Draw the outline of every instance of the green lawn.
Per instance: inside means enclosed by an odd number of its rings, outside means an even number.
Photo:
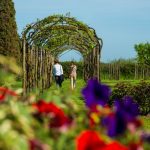
[[[70,84],[70,80],[68,79],[64,81],[62,85],[62,88],[58,90],[60,93],[59,92],[60,96],[62,92],[64,96],[65,95],[69,97],[75,101],[76,101],[77,104],[79,104],[79,106],[83,106],[84,105],[83,100],[81,93],[82,88],[84,87],[85,83],[82,79],[78,79],[76,82],[76,88],[73,90],[71,90]],[[54,82],[52,85],[48,90],[50,92],[57,90],[57,88]]]

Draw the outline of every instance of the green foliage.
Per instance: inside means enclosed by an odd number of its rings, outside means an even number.
[[[133,47],[135,47],[135,51],[137,52],[137,57],[140,63],[145,64],[149,66],[150,66],[150,45],[147,41],[147,43],[143,43],[137,44]]]
[[[134,60],[130,59],[128,60],[120,59],[109,63],[105,63],[101,62],[100,66],[101,74],[101,80],[111,79],[110,78],[110,77],[113,78],[111,73],[111,75],[110,76],[109,70],[110,64],[112,65],[116,64],[119,65],[120,69],[120,77],[119,79],[125,80],[134,79],[135,77],[135,65],[139,66],[138,67],[137,77],[138,79],[142,79],[143,77],[143,69],[144,69],[142,65],[141,64],[137,64],[137,62],[133,59]],[[69,71],[70,61],[65,61],[67,62],[62,62],[63,67],[65,75],[65,78],[68,78],[69,76]],[[78,77],[81,78],[83,77],[83,62],[75,62],[78,68],[77,73],[78,73]],[[147,67],[144,72],[145,76],[145,79],[149,79],[150,69],[149,71]]]
[[[61,15],[52,15],[54,16],[49,16],[45,18],[42,20],[37,20],[37,22],[29,25],[27,25],[22,34],[22,38],[26,38],[27,43],[32,44],[30,43],[40,46],[45,47],[43,48],[49,51],[50,51],[53,56],[57,56],[67,49],[76,49],[78,50],[84,55],[88,54],[98,44],[98,38],[96,34],[94,29],[91,28],[79,21],[72,17],[69,17]]]
[[[143,115],[145,115],[149,113],[150,113],[150,91],[149,93],[150,89],[150,83],[143,81],[139,82],[138,84],[132,85],[129,83],[121,82],[116,84],[113,89],[110,101],[108,102],[111,104],[113,104],[114,100],[117,99],[121,99],[125,96],[129,95],[129,96],[133,97],[133,98],[138,104],[140,109],[140,113]]]
[[[141,113],[145,115],[149,113],[150,113],[150,83],[143,81],[140,82],[140,83],[134,86],[131,90],[130,92],[129,90],[129,94],[132,95],[132,96],[139,105],[140,107]]]
[[[150,79],[150,68],[148,66],[144,66],[144,65],[138,63],[137,60],[133,59],[117,59],[119,60],[114,60],[110,62],[106,63],[101,62],[100,68],[101,72],[101,79],[103,80],[110,79],[112,79],[110,80],[115,79],[115,74],[118,70],[119,74],[119,79],[125,80],[136,79]]]
[[[27,139],[28,139],[32,138],[34,134],[33,130],[31,126],[32,120],[30,113],[29,108],[23,105],[22,103],[18,102],[16,103],[15,101],[16,99],[8,97],[7,100],[8,102],[4,104],[1,104],[0,108],[0,149],[3,150],[20,150],[20,146],[22,150],[27,150],[28,148],[28,143]]]
[[[134,78],[135,70],[135,62],[136,64],[135,60],[129,60],[131,59],[127,60],[119,60],[120,68],[120,72],[122,76],[122,78],[131,79],[132,78],[133,79]]]
[[[81,90],[86,83],[82,80],[77,80],[77,88],[73,92],[69,88],[69,80],[65,80],[62,89],[57,90],[54,84],[50,89],[49,89],[43,93],[30,93],[26,97],[22,97],[21,94],[16,96],[11,96],[6,94],[5,98],[0,100],[0,150],[29,150],[29,141],[34,140],[38,145],[42,146],[42,150],[76,150],[76,145],[75,140],[81,132],[87,129],[91,129],[90,127],[89,120],[90,114],[89,110],[85,106],[82,100],[78,98],[82,95],[79,95]],[[32,104],[40,99],[44,99],[48,102],[52,102],[58,106],[63,110],[64,114],[70,117],[73,121],[70,126],[68,126],[65,128],[50,128],[49,125],[48,118],[56,116],[50,113],[46,118],[44,113],[42,116],[42,120],[38,120],[39,114],[35,115],[37,111]],[[117,139],[112,139],[105,135],[106,134],[104,128],[98,123],[96,127],[92,127],[93,130],[97,130],[99,132],[102,139],[103,140],[108,143],[115,140],[126,143],[132,139],[134,140],[135,135],[133,136],[128,132],[123,135]],[[5,75],[10,76],[8,75],[14,74],[14,79],[15,81],[15,76],[19,70],[15,63],[8,63],[9,59],[2,56],[0,60],[0,72],[5,69]],[[110,113],[108,108],[104,108],[104,109],[100,107],[101,112],[97,114],[93,113],[93,120],[97,121],[97,118],[104,114]],[[120,88],[124,89],[129,86],[125,86],[121,85]],[[144,150],[148,150],[149,145],[144,145],[147,146]],[[122,95],[126,95],[125,91]],[[140,136],[136,135],[136,139]],[[3,75],[0,79],[3,80]],[[81,101],[80,104],[76,101]],[[2,93],[0,90],[0,96]],[[40,149],[39,147],[34,149]],[[141,88],[144,86],[142,84]],[[145,118],[143,119],[147,122]]]
[[[146,130],[150,131],[150,121],[149,116],[141,116],[142,121],[143,119],[143,123],[145,130]]]
[[[0,56],[0,86],[2,86],[11,87],[15,82],[16,84],[16,80],[18,76],[21,76],[21,68],[16,65],[16,60],[14,58],[10,57],[5,57],[1,55]]]
[[[131,84],[123,82],[120,82],[116,84],[113,89],[111,97],[109,103],[110,104],[112,105],[114,101],[114,100],[121,99],[125,96],[127,96],[131,88]]]
[[[9,56],[13,56],[20,59],[20,53],[19,42],[19,38],[17,32],[17,28],[15,20],[15,13],[14,4],[12,0],[0,0],[0,54],[6,55]]]

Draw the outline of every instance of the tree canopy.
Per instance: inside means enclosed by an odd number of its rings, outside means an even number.
[[[17,26],[15,20],[15,13],[14,4],[12,0],[0,0],[0,54],[10,56],[18,57],[20,56],[19,39],[17,32]]]
[[[148,43],[144,43],[136,44],[135,46],[135,50],[137,53],[137,57],[139,62],[143,64],[145,64],[149,66],[150,66],[150,43],[146,42]]]

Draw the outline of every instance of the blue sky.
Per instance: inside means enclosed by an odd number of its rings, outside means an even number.
[[[111,60],[122,58],[128,59],[129,58],[134,58],[136,55],[134,48],[134,44],[145,42],[150,42],[150,0],[14,0],[16,12],[16,18],[18,29],[20,35],[25,26],[30,23],[35,22],[37,18],[42,19],[50,15],[57,14],[64,14],[70,12],[71,16],[85,23],[89,26],[94,28],[98,36],[102,38],[104,44],[102,49],[101,58],[102,61],[107,62]],[[71,51],[62,55],[61,60],[72,60],[70,59],[81,60],[81,55],[77,52]]]

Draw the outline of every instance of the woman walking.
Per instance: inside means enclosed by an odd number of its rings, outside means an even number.
[[[70,71],[70,79],[71,87],[72,91],[76,86],[76,82],[77,74],[76,70],[77,72],[77,66],[75,65],[73,61],[71,62]]]

